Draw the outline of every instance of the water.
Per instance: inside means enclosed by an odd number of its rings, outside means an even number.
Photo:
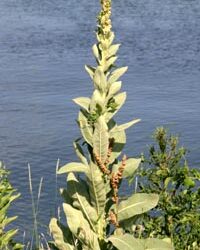
[[[75,120],[79,109],[72,103],[71,99],[81,95],[91,95],[92,85],[82,66],[86,63],[94,63],[91,54],[91,47],[95,41],[94,31],[95,25],[95,19],[99,9],[98,1],[89,1],[83,0],[79,2],[67,0],[0,0],[0,7],[0,143],[0,157],[12,171],[11,179],[13,184],[21,193],[21,197],[10,212],[20,215],[17,222],[21,232],[31,228],[31,199],[29,193],[27,163],[31,164],[35,195],[40,177],[44,177],[39,218],[41,224],[47,224],[50,217],[54,212],[55,202],[55,169],[57,158],[60,158],[61,165],[75,159],[72,147],[72,141],[80,135]],[[173,132],[181,135],[181,143],[191,150],[188,157],[191,166],[199,167],[200,115],[200,83],[200,0],[122,0],[115,0],[113,6],[113,20],[118,42],[122,42],[118,65],[129,65],[129,72],[123,77],[124,83],[123,89],[128,92],[128,100],[117,118],[119,122],[125,122],[135,117],[143,119],[141,123],[128,131],[128,143],[125,150],[128,156],[140,155],[151,141],[151,134],[156,126],[165,125]]]

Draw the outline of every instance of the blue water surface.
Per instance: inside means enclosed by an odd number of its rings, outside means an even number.
[[[21,197],[10,212],[20,215],[15,225],[19,226],[21,235],[23,231],[29,232],[32,227],[31,199],[29,191],[27,163],[31,165],[34,190],[37,196],[37,187],[41,177],[44,177],[40,205],[39,220],[42,225],[47,225],[50,217],[55,211],[55,168],[58,157],[61,165],[65,163],[76,159],[72,146],[72,141],[80,135],[75,120],[77,116],[78,108],[73,104],[72,99],[79,96],[90,96],[92,92],[92,85],[88,76],[84,70],[84,64],[95,64],[90,48],[95,42],[95,22],[99,7],[98,0],[84,0],[80,1],[64,0],[0,0],[0,157],[12,172],[11,177],[12,184],[20,191]],[[122,43],[119,55],[118,65],[129,65],[129,71],[123,78],[123,90],[127,91],[128,97],[126,104],[117,117],[117,121],[122,123],[134,118],[141,118],[142,122],[128,131],[128,141],[125,151],[128,156],[136,156],[145,151],[151,140],[151,135],[156,126],[166,125],[173,133],[181,134],[181,144],[185,146],[192,152],[187,156],[191,166],[199,168],[200,158],[200,131],[199,127],[200,117],[200,0],[114,0],[113,5],[113,28],[116,33],[116,41]]]

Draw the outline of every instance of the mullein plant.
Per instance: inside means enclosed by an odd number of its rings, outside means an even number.
[[[80,162],[72,162],[60,168],[58,174],[67,174],[67,189],[61,189],[61,194],[64,199],[63,208],[67,221],[67,226],[64,226],[57,218],[52,218],[50,224],[50,231],[54,240],[51,245],[54,245],[54,249],[65,250],[107,250],[122,249],[143,250],[152,249],[169,250],[174,249],[168,239],[161,240],[152,238],[146,239],[135,238],[132,234],[127,233],[129,228],[133,226],[137,216],[153,208],[157,205],[159,198],[157,194],[135,193],[128,198],[122,200],[119,196],[119,191],[120,185],[124,178],[128,180],[132,178],[142,159],[134,158],[129,158],[125,155],[120,157],[121,153],[126,142],[126,137],[125,130],[140,121],[137,119],[118,126],[112,117],[120,110],[126,99],[126,92],[120,92],[122,82],[117,80],[127,71],[127,67],[116,68],[115,63],[117,59],[116,54],[121,44],[113,44],[114,34],[111,29],[111,0],[101,0],[101,9],[98,19],[98,27],[96,32],[97,42],[92,48],[97,63],[97,67],[85,66],[86,70],[91,78],[94,86],[94,91],[91,98],[85,97],[74,98],[74,102],[80,106],[80,111],[78,117],[78,123],[82,136],[74,142],[74,148]]]

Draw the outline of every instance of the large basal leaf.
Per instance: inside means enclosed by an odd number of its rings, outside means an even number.
[[[108,152],[109,142],[109,136],[108,129],[107,125],[103,116],[100,116],[97,121],[95,125],[95,128],[93,138],[93,149],[96,155],[97,154],[99,156],[103,164],[106,161]]]
[[[120,68],[119,68],[113,71],[108,81],[108,84],[111,84],[115,82],[127,71],[128,67],[122,67]]]
[[[102,174],[102,173],[97,165],[92,162],[90,164],[90,170],[87,176],[88,176],[89,193],[90,195],[92,205],[96,208],[97,214],[99,218],[104,212],[105,205],[106,201],[106,190],[104,180]]]
[[[84,97],[78,97],[80,98],[76,98],[72,100],[78,105],[84,109],[89,112],[89,106],[91,101],[90,98]]]
[[[127,234],[123,235],[117,236],[112,236],[108,238],[109,242],[110,240],[114,246],[119,250],[145,250],[145,248],[143,246],[142,242],[135,238],[131,235]]]
[[[83,112],[84,111],[80,111],[79,114],[78,120],[80,127],[81,132],[83,137],[88,144],[92,146],[92,140],[93,136],[92,133],[92,129],[90,125],[89,125],[86,117]]]
[[[49,225],[50,231],[51,235],[52,234],[54,241],[55,246],[60,250],[74,250],[74,247],[71,245],[65,242],[65,236],[63,232],[59,226],[58,227],[58,222],[56,218],[52,218]]]
[[[90,226],[88,222],[84,217],[81,211],[74,208],[71,205],[67,204],[63,204],[63,207],[65,215],[66,215],[67,223],[71,231],[83,244],[84,247],[84,245],[90,247],[91,249],[95,249],[100,250],[99,244],[98,242],[97,235],[92,231]]]
[[[71,173],[68,175],[67,182],[67,189],[70,195],[74,201],[74,206],[80,210],[81,210],[87,220],[95,232],[95,225],[97,221],[98,218],[96,210],[90,205],[89,200],[89,195],[87,191],[88,187],[87,187],[85,182],[78,181],[73,173]]]
[[[133,194],[131,197],[124,201],[121,201],[118,207],[118,218],[119,222],[127,219],[139,214],[141,214],[148,211],[156,206],[159,200],[159,196],[156,194],[151,194],[139,193],[137,194]]]
[[[80,172],[87,173],[89,171],[89,167],[87,165],[77,162],[72,162],[70,163],[69,163],[63,166],[58,170],[57,174],[60,174],[72,172]]]
[[[128,128],[141,121],[140,119],[135,119],[127,123],[117,126],[114,127],[112,131],[113,133],[128,129]]]

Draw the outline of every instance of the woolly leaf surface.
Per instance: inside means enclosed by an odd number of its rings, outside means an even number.
[[[94,224],[97,222],[97,218],[98,219],[96,210],[90,205],[89,200],[89,195],[87,191],[87,187],[85,182],[78,181],[73,173],[71,173],[68,175],[67,182],[67,189],[70,195],[73,199],[75,201],[77,201],[76,206],[79,210],[81,210],[87,220],[92,228],[94,229]]]
[[[81,107],[86,110],[89,111],[89,105],[91,100],[89,99],[91,98],[83,97],[79,97],[72,100],[74,101],[74,102]]]
[[[121,201],[118,207],[118,220],[121,221],[125,220],[139,214],[141,214],[148,211],[156,206],[158,202],[159,198],[160,197],[156,194],[150,194],[140,193],[136,193],[129,197],[127,200]]]
[[[102,116],[101,115],[98,119],[96,124],[95,125],[94,133],[93,138],[93,149],[95,153],[99,157],[100,157],[101,162],[104,163],[106,160],[108,152],[109,142],[109,136],[107,124],[106,125],[105,118]]]
[[[82,172],[87,173],[89,169],[88,166],[82,163],[76,162],[72,162],[70,163],[69,163],[63,166],[59,169],[57,173],[60,174],[72,172]]]
[[[90,170],[87,176],[88,176],[88,179],[89,191],[92,205],[96,208],[98,217],[100,217],[104,212],[105,205],[106,201],[106,190],[104,181],[102,173],[98,166],[92,162],[90,164]]]
[[[78,121],[79,123],[81,132],[83,137],[88,144],[92,146],[92,140],[93,136],[92,133],[92,129],[88,122],[87,118],[83,111],[81,110],[79,113]]]
[[[115,82],[127,71],[128,67],[122,67],[120,68],[119,68],[113,71],[108,81],[108,84],[111,84]]]

